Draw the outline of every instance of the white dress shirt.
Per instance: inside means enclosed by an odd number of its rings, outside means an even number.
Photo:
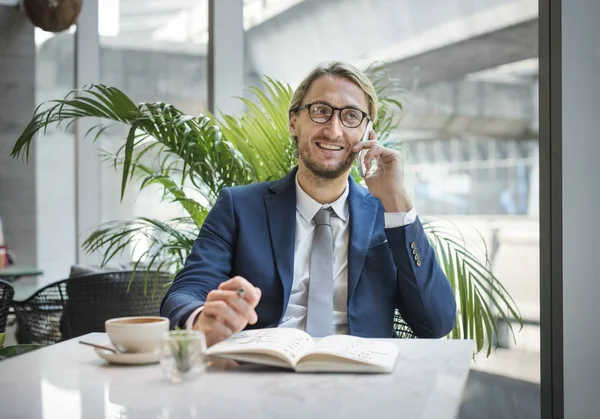
[[[310,197],[301,187],[296,176],[296,197],[297,201],[296,222],[296,231],[294,255],[294,271],[293,282],[289,302],[281,323],[279,327],[292,327],[305,330],[308,296],[310,253],[315,230],[315,223],[313,219],[319,209],[331,207],[334,213],[330,219],[333,244],[333,273],[334,277],[333,298],[333,320],[335,333],[342,334],[348,334],[347,317],[348,260],[349,224],[349,206],[347,200],[349,190],[348,185],[340,197],[331,204],[322,205]],[[408,213],[385,213],[385,228],[391,228],[409,224],[416,219],[416,212],[413,207]]]
[[[331,207],[334,213],[330,219],[333,243],[333,270],[334,278],[333,301],[333,320],[335,333],[342,334],[348,334],[347,317],[348,258],[349,224],[349,206],[347,200],[349,190],[348,185],[340,197],[331,204],[322,205],[310,197],[300,186],[296,174],[296,231],[294,253],[294,271],[293,282],[288,306],[279,327],[292,327],[305,330],[308,295],[310,253],[315,227],[313,218],[322,207],[326,208]],[[409,212],[385,213],[385,228],[392,228],[407,225],[416,220],[416,211],[413,207]],[[191,314],[186,323],[186,328],[191,329],[196,317],[202,311],[202,306]]]

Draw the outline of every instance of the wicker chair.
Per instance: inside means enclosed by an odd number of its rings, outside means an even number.
[[[16,333],[16,339],[18,343],[23,344],[43,344],[42,345],[55,343],[61,340],[60,323],[67,300],[67,280],[62,280],[48,285],[37,291],[25,301],[14,301],[13,306],[17,324]]]
[[[110,318],[144,315],[158,316],[162,299],[172,279],[171,274],[167,273],[150,272],[146,278],[146,271],[139,271],[132,275],[132,271],[121,271],[88,275],[69,279],[67,283],[68,300],[64,313],[64,317],[61,327],[63,339],[67,339],[93,332],[104,332],[104,322]],[[145,281],[148,286],[143,286]]]
[[[418,338],[408,324],[402,318],[398,310],[395,310],[394,319],[394,325],[393,327],[397,338],[402,338],[407,339]]]
[[[12,285],[6,281],[0,280],[0,333],[3,333],[5,330],[10,307],[11,307],[14,294],[14,289]]]

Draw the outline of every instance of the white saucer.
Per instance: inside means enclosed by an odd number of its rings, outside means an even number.
[[[153,352],[135,353],[123,353],[117,354],[104,349],[94,348],[95,352],[102,358],[110,363],[124,365],[140,365],[158,363],[160,360],[160,351]],[[110,345],[106,345],[104,346],[113,347]]]

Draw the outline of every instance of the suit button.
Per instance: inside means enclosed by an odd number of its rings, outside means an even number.
[[[416,261],[416,263],[417,267],[421,267],[422,265],[422,263],[420,259]]]
[[[412,241],[410,245],[411,249],[414,249],[412,250],[416,249],[417,245],[416,242]]]
[[[412,252],[413,255],[417,255],[418,254],[418,250],[417,249],[413,249]]]

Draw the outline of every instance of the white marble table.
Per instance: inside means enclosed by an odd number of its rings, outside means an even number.
[[[93,348],[78,344],[79,339],[109,342],[104,334],[91,334],[0,362],[0,417],[4,419],[149,418],[278,418],[329,418],[367,419],[388,418],[452,419],[457,417],[469,369],[473,346],[471,341],[447,340],[390,340],[400,347],[400,355],[394,373],[386,375],[316,374],[301,374],[261,366],[247,365],[228,370],[212,368],[196,380],[175,384],[166,381],[158,364],[143,366],[113,366],[97,356]]]

